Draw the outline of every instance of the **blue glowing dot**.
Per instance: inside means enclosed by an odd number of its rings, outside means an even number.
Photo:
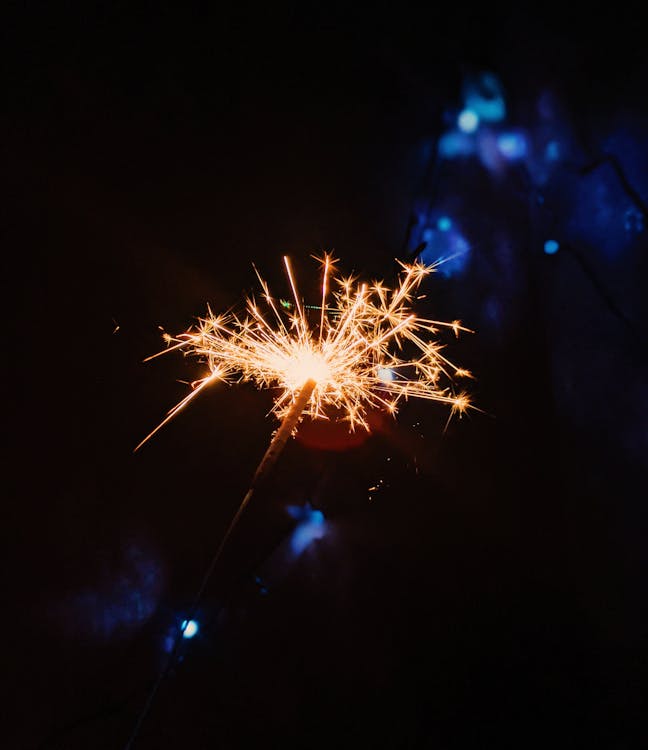
[[[449,231],[452,226],[452,222],[450,218],[446,216],[441,216],[437,222],[437,226],[440,231],[445,232]]]
[[[197,633],[199,629],[198,623],[194,620],[184,620],[181,624],[181,628],[182,634],[184,639],[190,639],[194,637]]]
[[[558,250],[560,246],[556,240],[550,239],[544,242],[544,252],[549,255],[555,254]]]
[[[479,123],[479,117],[475,112],[469,109],[462,110],[458,117],[457,123],[460,130],[465,133],[472,133],[477,130]]]
[[[547,161],[557,161],[560,157],[560,147],[558,141],[553,140],[546,144],[545,153],[545,157]]]
[[[497,140],[497,146],[501,154],[506,158],[512,160],[520,159],[526,155],[527,145],[524,136],[520,133],[509,132],[498,135]]]
[[[376,373],[377,377],[381,382],[388,383],[394,381],[394,373],[392,369],[385,367],[379,367]]]
[[[447,159],[455,158],[461,156],[468,156],[474,153],[475,149],[474,139],[463,132],[452,130],[442,135],[438,143],[438,151],[440,156]]]

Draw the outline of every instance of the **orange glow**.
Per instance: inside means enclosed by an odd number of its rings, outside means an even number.
[[[290,304],[279,302],[272,296],[267,284],[257,273],[265,306],[263,311],[254,299],[248,300],[243,314],[232,313],[215,315],[209,310],[207,316],[199,319],[196,327],[175,337],[164,333],[167,348],[161,354],[176,350],[199,358],[208,367],[206,376],[193,384],[191,393],[173,409],[153,433],[174,416],[210,382],[235,380],[252,381],[257,387],[277,389],[273,411],[280,420],[284,417],[306,380],[312,379],[317,383],[303,413],[314,419],[328,419],[330,413],[341,414],[351,430],[359,426],[370,431],[368,413],[376,409],[395,414],[400,401],[413,397],[442,402],[451,407],[451,414],[465,412],[470,406],[468,395],[454,392],[453,377],[471,377],[468,371],[455,366],[441,354],[442,346],[435,337],[441,327],[445,327],[457,334],[467,330],[457,321],[446,323],[417,317],[410,306],[422,281],[435,268],[418,263],[403,264],[399,282],[392,291],[383,282],[359,283],[352,277],[333,277],[334,260],[327,254],[320,261],[323,268],[321,306],[311,322],[309,307],[304,305],[288,258],[283,258],[294,301]]]

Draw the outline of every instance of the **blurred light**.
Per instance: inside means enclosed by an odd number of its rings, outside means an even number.
[[[470,255],[470,246],[467,240],[456,230],[451,229],[443,232],[436,230],[431,230],[431,234],[426,246],[419,255],[419,260],[425,264],[438,266],[438,272],[447,278],[464,271],[468,263]]]
[[[522,158],[526,155],[527,149],[527,145],[526,140],[521,133],[509,132],[498,135],[497,140],[497,146],[501,154],[507,159],[514,160]]]
[[[457,121],[458,126],[461,131],[468,134],[473,133],[476,131],[479,125],[479,116],[472,109],[465,109],[459,113]]]
[[[560,147],[558,141],[553,140],[548,142],[545,148],[545,159],[552,162],[557,161],[560,157]]]
[[[634,206],[632,206],[626,210],[624,216],[624,227],[627,233],[639,233],[643,232],[645,227],[644,222],[644,215]]]
[[[181,624],[182,635],[184,639],[190,639],[194,637],[197,633],[199,629],[198,623],[194,620],[184,620]]]
[[[623,172],[626,182],[630,184],[636,193],[643,197],[645,202],[648,192],[648,140],[646,136],[645,121],[640,118],[637,113],[619,115],[618,126],[600,145],[601,152],[613,156]],[[626,192],[626,198],[631,196]],[[621,210],[628,206],[623,206]]]
[[[544,242],[544,252],[549,255],[553,255],[559,250],[559,244],[556,240],[550,239]]]
[[[462,132],[454,131],[449,131],[440,138],[438,145],[438,151],[440,156],[444,158],[453,158],[459,156],[467,156],[475,153],[475,146],[474,139]]]
[[[392,369],[385,367],[379,367],[377,370],[377,377],[381,382],[388,383],[394,381],[394,373]]]
[[[445,232],[449,231],[452,226],[452,222],[450,218],[446,216],[441,216],[437,222],[437,226],[440,231]]]
[[[69,637],[81,639],[89,638],[106,641],[132,633],[143,626],[156,611],[160,596],[163,578],[161,564],[150,549],[134,540],[121,549],[120,562],[106,569],[106,579],[71,592],[59,600],[56,611],[57,621]]]
[[[292,534],[290,541],[290,547],[293,555],[298,556],[316,539],[320,539],[324,536],[326,524],[324,514],[319,510],[313,509],[309,503],[304,506],[288,506],[287,511],[291,517],[298,520],[299,522]]]
[[[570,184],[568,175],[564,175],[562,188],[568,202],[565,220],[561,227],[561,235],[565,241],[577,246],[588,245],[609,259],[618,259],[630,252],[634,252],[641,225],[632,211],[627,213],[631,205],[627,188],[611,160],[605,160],[585,174],[575,175]],[[645,164],[648,157],[648,144],[643,153],[630,149],[622,166],[625,182],[629,180],[629,166],[633,158]],[[648,185],[648,179],[644,177],[628,184],[641,195]]]
[[[482,72],[477,75],[469,76],[463,84],[463,99],[465,108],[473,111],[482,121],[494,123],[503,120],[506,115],[506,108],[503,87],[497,76],[489,72]]]
[[[483,166],[491,172],[497,173],[501,171],[504,164],[501,152],[497,142],[497,136],[492,132],[487,131],[480,133],[478,138],[474,139],[477,141],[477,155]]]
[[[263,581],[259,576],[255,576],[254,580],[257,586],[258,586],[259,592],[260,595],[265,596],[268,594],[268,589],[265,585]]]
[[[496,296],[489,296],[486,300],[483,306],[482,311],[483,318],[493,327],[498,328],[502,325],[503,312],[501,303]]]

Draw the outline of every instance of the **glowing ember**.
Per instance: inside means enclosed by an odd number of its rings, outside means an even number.
[[[463,413],[470,405],[468,395],[454,391],[453,377],[471,377],[467,370],[457,367],[440,354],[442,347],[435,337],[440,327],[450,328],[453,332],[468,331],[457,322],[445,323],[417,317],[410,306],[422,281],[435,268],[418,263],[401,265],[403,270],[396,288],[390,290],[381,282],[357,284],[355,279],[333,277],[334,260],[327,254],[322,260],[323,274],[321,306],[302,305],[288,257],[284,261],[295,303],[277,302],[270,293],[267,283],[257,274],[266,308],[264,313],[254,299],[248,299],[244,314],[213,315],[211,311],[193,328],[175,337],[164,334],[169,347],[155,356],[178,349],[205,362],[209,373],[193,384],[191,393],[169,412],[168,416],[140,445],[174,416],[209,383],[218,380],[252,381],[257,387],[278,389],[273,411],[280,420],[286,416],[304,384],[311,379],[315,384],[303,413],[314,419],[327,418],[327,407],[342,414],[353,430],[358,425],[368,430],[367,409],[383,408],[395,414],[399,401],[413,397],[438,401],[450,405],[452,412]]]

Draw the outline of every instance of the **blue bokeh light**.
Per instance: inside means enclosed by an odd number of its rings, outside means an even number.
[[[290,548],[294,556],[298,556],[315,540],[320,539],[325,535],[326,525],[324,514],[319,509],[313,509],[308,502],[305,506],[288,506],[287,511],[292,518],[298,520],[298,523],[294,530],[290,539]]]
[[[73,637],[98,639],[107,641],[133,633],[144,625],[154,613],[158,604],[163,582],[162,566],[154,552],[143,543],[133,540],[121,549],[121,563],[107,568],[104,578],[69,594],[61,599],[59,612],[67,632]]]
[[[624,214],[624,227],[627,233],[642,233],[645,229],[644,216],[640,210],[635,206],[633,205],[626,210]]]
[[[470,109],[465,109],[460,112],[457,120],[457,124],[460,130],[464,133],[470,134],[475,132],[479,125],[479,117],[476,112]]]
[[[547,239],[544,244],[544,252],[549,255],[555,254],[558,250],[560,246],[558,242],[552,239]]]
[[[191,619],[192,620],[183,620],[181,624],[182,637],[185,639],[191,639],[198,633],[199,629],[199,625],[195,620]]]
[[[467,267],[470,257],[470,245],[466,239],[460,232],[453,228],[443,231],[428,228],[422,231],[421,237],[426,244],[419,256],[420,261],[425,264],[437,266],[438,272],[446,278],[462,273]]]
[[[463,85],[463,99],[465,108],[474,111],[482,121],[493,123],[502,121],[506,115],[506,107],[503,87],[498,77],[490,72],[484,71],[476,75],[468,76]]]
[[[437,221],[437,227],[440,231],[445,232],[449,231],[452,227],[452,220],[447,216],[441,216]]]
[[[637,242],[642,240],[641,234],[643,225],[642,212],[629,195],[623,181],[629,181],[630,170],[626,166],[634,156],[641,164],[648,164],[648,147],[641,153],[630,147],[624,163],[615,156],[601,160],[584,174],[578,175],[569,183],[566,178],[563,183],[566,199],[564,225],[560,228],[565,240],[577,246],[589,246],[599,254],[611,260],[624,258],[629,260],[637,249]],[[647,194],[648,179],[644,178],[630,183],[639,195]]]
[[[462,156],[469,156],[475,153],[475,146],[474,139],[465,133],[456,130],[452,130],[442,135],[438,144],[438,149],[439,155],[443,158],[450,159]]]
[[[525,137],[521,133],[515,132],[505,132],[497,136],[497,146],[502,156],[509,160],[517,160],[523,158],[527,152],[527,145]]]
[[[547,143],[545,150],[545,158],[547,161],[554,162],[559,160],[561,153],[560,145],[557,140],[552,140]]]

